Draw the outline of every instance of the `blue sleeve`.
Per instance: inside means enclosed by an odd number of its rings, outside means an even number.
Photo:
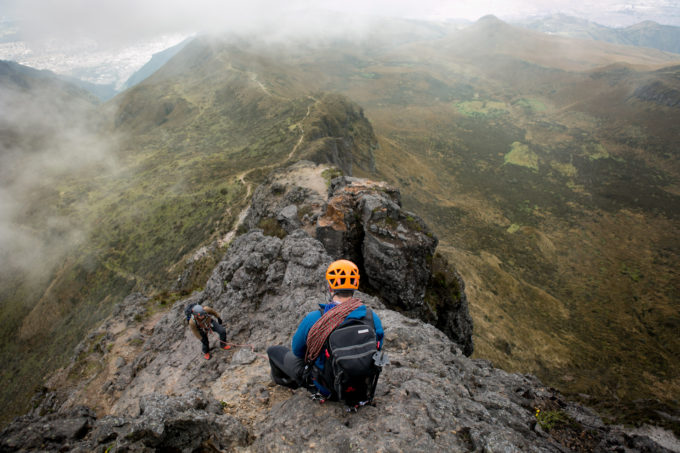
[[[382,349],[383,344],[384,332],[383,328],[382,323],[378,315],[374,312],[373,313],[373,318],[377,341],[380,343],[380,349]]]
[[[292,339],[292,352],[296,357],[304,359],[306,351],[306,346],[307,336],[311,328],[321,316],[320,311],[315,311],[307,314],[300,324]]]

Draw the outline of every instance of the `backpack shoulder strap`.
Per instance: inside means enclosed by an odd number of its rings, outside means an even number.
[[[366,307],[366,314],[364,319],[367,321],[375,328],[374,326],[373,317],[373,313],[371,309],[367,306]]]
[[[192,308],[196,305],[198,304],[194,303],[190,303],[190,304],[186,306],[184,311],[187,322],[192,318]]]

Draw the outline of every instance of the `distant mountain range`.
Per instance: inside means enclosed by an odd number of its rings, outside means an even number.
[[[561,14],[555,14],[547,17],[517,22],[516,25],[542,32],[561,36],[584,39],[589,39],[619,44],[652,48],[675,53],[680,53],[680,27],[659,24],[652,21],[646,21],[630,26],[622,28],[612,28],[587,20]]]
[[[562,14],[555,14],[549,16],[518,21],[514,24],[528,29],[559,36],[608,42],[618,44],[651,48],[680,54],[680,27],[659,24],[652,21],[646,21],[623,28],[608,27],[591,21]],[[75,64],[78,69],[72,76],[65,76],[71,82],[91,92],[104,102],[124,90],[134,86],[152,74],[184,47],[191,37],[177,44],[154,54],[150,60],[125,80],[120,79],[123,74],[116,65],[130,66],[130,62],[121,63],[118,59],[112,56],[103,61],[97,50],[98,56],[91,58],[93,67],[87,67],[87,49],[78,55],[73,55],[68,58],[69,64]],[[42,57],[39,53],[27,52],[20,39],[16,22],[0,21],[0,59],[11,60],[14,55],[19,61],[30,66],[47,67],[58,73],[62,72],[54,65],[64,55],[58,55],[54,58]],[[398,37],[396,41],[418,39],[419,33],[429,32],[420,37],[432,38],[435,34],[441,36],[448,30],[469,26],[468,21],[455,21],[451,20],[444,25],[419,21],[404,21],[404,29],[398,35],[388,29],[393,26],[389,21],[382,22],[379,27],[393,38]],[[374,32],[377,47],[383,43],[383,33]],[[116,79],[109,82],[101,83],[94,81],[99,78]],[[134,54],[134,49],[130,49],[125,53]],[[30,55],[29,59],[25,61],[25,55]]]

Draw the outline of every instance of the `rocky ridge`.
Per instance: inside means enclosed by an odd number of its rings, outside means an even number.
[[[473,353],[472,324],[462,278],[444,258],[435,252],[438,241],[427,225],[416,214],[402,209],[401,196],[398,189],[385,183],[350,177],[331,178],[335,173],[333,169],[302,161],[274,173],[256,190],[244,224],[247,229],[262,228],[280,237],[297,229],[302,229],[319,240],[333,259],[347,258],[357,263],[363,276],[362,287],[381,298],[388,307],[435,325],[459,345],[467,357]],[[328,181],[327,192],[323,183],[324,176]]]
[[[377,390],[375,404],[350,414],[338,403],[317,404],[301,389],[293,391],[271,384],[265,348],[274,344],[288,344],[300,319],[325,298],[324,270],[334,258],[321,241],[299,227],[278,238],[255,228],[235,239],[202,290],[161,310],[155,301],[137,293],[129,296],[117,307],[113,315],[81,343],[70,366],[51,377],[36,400],[36,410],[17,419],[0,434],[0,451],[74,451],[78,452],[177,451],[448,451],[566,452],[571,451],[670,451],[646,436],[628,434],[621,429],[607,426],[591,410],[565,400],[556,390],[543,386],[534,376],[505,373],[484,360],[466,358],[461,346],[432,325],[388,308],[388,301],[381,295],[358,294],[380,316],[386,329],[385,348],[392,362],[384,369]],[[184,321],[183,308],[192,301],[211,306],[221,314],[232,350],[214,349],[211,361],[202,359],[199,343],[191,334]],[[406,237],[419,233],[400,222]],[[366,254],[361,256],[366,272],[373,264]],[[426,282],[411,294],[425,294]],[[345,180],[345,186],[369,182]],[[405,243],[397,241],[389,243],[397,250]]]

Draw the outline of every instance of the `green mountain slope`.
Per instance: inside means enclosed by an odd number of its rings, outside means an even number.
[[[419,45],[391,53],[392,63],[407,69],[398,74],[384,63],[371,66],[375,87],[347,90],[353,99],[393,84],[395,97],[367,98],[362,102],[381,140],[376,159],[378,171],[402,184],[408,204],[434,226],[469,285],[477,338],[476,353],[512,370],[532,371],[559,388],[615,401],[648,398],[669,401],[668,395],[678,395],[677,341],[678,261],[678,159],[674,149],[680,141],[677,125],[677,66],[653,72],[611,62],[619,58],[612,47],[580,47],[577,42],[535,37],[480,21],[478,25],[434,46]],[[631,64],[656,63],[629,53],[620,59]]]
[[[440,249],[464,276],[475,325],[476,354],[512,371],[530,372],[566,392],[591,394],[590,404],[651,399],[677,408],[678,380],[678,225],[680,168],[676,148],[679,142],[678,57],[667,53],[549,36],[509,26],[490,16],[465,30],[411,23],[407,37],[392,39],[398,27],[386,28],[382,39],[257,45],[253,41],[205,38],[191,42],[154,75],[97,110],[109,120],[102,130],[115,141],[115,169],[65,178],[53,187],[54,204],[66,218],[81,218],[88,236],[49,276],[49,289],[24,297],[34,309],[27,317],[17,315],[6,338],[21,338],[3,349],[3,360],[45,344],[45,333],[56,339],[47,348],[53,362],[30,359],[15,366],[12,376],[27,380],[31,370],[53,368],[89,326],[107,313],[111,305],[133,289],[156,295],[159,310],[176,293],[202,286],[207,269],[249,198],[253,185],[275,166],[304,157],[333,162],[354,174],[388,180],[400,186],[406,208],[420,214],[440,237]],[[193,281],[175,284],[186,262],[194,259]],[[206,245],[207,255],[194,253]]]

